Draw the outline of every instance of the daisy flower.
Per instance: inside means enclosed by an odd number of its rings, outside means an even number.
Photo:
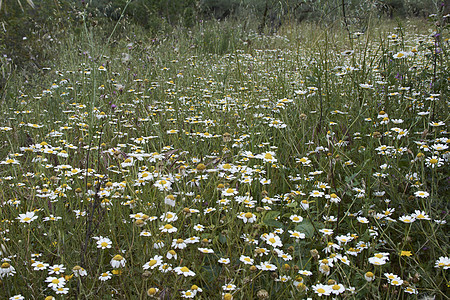
[[[102,273],[99,277],[98,279],[101,281],[106,281],[112,278],[112,273],[111,275],[110,271],[109,271]]]
[[[264,238],[266,243],[272,246],[273,247],[282,247],[283,245],[279,236],[273,233],[268,233]]]
[[[232,291],[236,289],[236,285],[229,283],[223,286],[222,287],[223,290],[226,291]]]
[[[24,214],[19,214],[19,216],[15,219],[17,219],[22,223],[30,223],[38,218],[38,216],[36,216],[34,212],[27,212]]]
[[[441,268],[445,270],[450,268],[450,258],[448,257],[440,257],[435,263],[435,267],[437,268]]]
[[[399,220],[405,223],[413,223],[415,220],[415,216],[414,218],[411,214],[411,216],[406,215],[404,216],[399,217]]]
[[[330,295],[332,290],[330,286],[321,284],[315,284],[317,285],[313,285],[312,287],[314,291],[319,297],[322,296],[326,296]]]
[[[220,258],[218,261],[219,263],[227,265],[228,264],[230,264],[230,259],[228,258]]]
[[[155,256],[148,261],[148,262],[143,265],[143,269],[145,270],[149,269],[153,269],[157,267],[162,264],[162,259],[163,257],[159,255],[155,255]]]
[[[444,161],[443,159],[438,157],[439,156],[431,156],[433,157],[426,158],[425,161],[427,166],[433,168],[441,167],[444,163]]]
[[[173,270],[179,275],[182,275],[186,277],[191,276],[195,276],[195,273],[187,268],[188,267],[177,267]]]
[[[237,217],[240,219],[242,219],[244,223],[254,223],[256,220],[256,215],[250,212],[244,213],[245,212],[240,212]]]
[[[118,254],[111,259],[110,263],[113,268],[125,267],[126,259],[122,256]]]
[[[48,263],[44,263],[39,261],[35,261],[32,265],[32,267],[34,267],[33,271],[34,270],[45,270],[49,265]]]
[[[303,218],[300,216],[293,214],[295,215],[291,215],[290,218],[290,220],[295,223],[299,223],[303,221]]]
[[[105,249],[107,248],[111,248],[112,242],[109,238],[105,237],[99,237],[97,240],[97,248]]]
[[[166,233],[172,233],[177,231],[177,228],[171,225],[171,224],[167,224],[163,226],[162,226],[159,228],[161,232]]]
[[[0,278],[12,276],[16,273],[15,268],[8,263],[9,262],[3,262],[0,267]]]
[[[252,265],[253,265],[254,261],[251,257],[243,255],[241,255],[239,260],[245,264]]]
[[[297,231],[292,230],[288,230],[289,234],[290,232],[290,237],[292,237],[298,240],[299,239],[305,239],[305,237],[306,237],[304,233],[301,233]]]
[[[266,262],[262,262],[258,265],[256,265],[257,268],[261,270],[272,271],[278,270],[277,269],[277,267],[269,262],[267,260]]]
[[[64,286],[66,282],[64,278],[65,277],[54,277],[50,276],[46,278],[45,282],[47,282],[49,287],[53,289],[59,288],[60,287],[64,287]]]
[[[346,288],[345,289],[344,285],[340,284],[333,284],[335,285],[330,285],[331,289],[331,293],[335,295],[338,295],[344,292],[345,292]]]
[[[416,197],[425,198],[429,196],[429,193],[425,191],[416,191],[414,194]]]
[[[54,265],[50,267],[49,268],[49,275],[53,274],[57,274],[56,275],[64,273],[64,272],[66,268],[61,264],[62,265]]]
[[[87,274],[86,270],[80,266],[77,265],[73,267],[72,271],[75,277],[86,276]]]
[[[411,216],[416,219],[423,220],[431,220],[431,219],[427,213],[426,215],[426,212],[418,210],[415,210],[415,214],[414,212]]]

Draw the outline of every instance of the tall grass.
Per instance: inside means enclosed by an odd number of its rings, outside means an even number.
[[[143,30],[122,20],[109,40],[111,28],[87,25],[76,35],[70,35],[47,46],[59,49],[60,56],[30,83],[13,74],[2,99],[1,194],[1,296],[5,299],[19,294],[27,298],[138,299],[146,297],[216,299],[295,299],[333,295],[355,299],[377,299],[447,297],[448,241],[448,186],[448,100],[447,28],[417,21],[377,24],[375,19],[365,32],[348,35],[337,23],[327,27],[310,24],[281,27],[278,34],[260,34],[248,23],[204,22],[187,31],[180,28],[150,36]],[[81,266],[88,275],[78,275]]]

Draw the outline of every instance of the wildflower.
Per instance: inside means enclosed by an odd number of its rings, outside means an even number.
[[[61,287],[59,288],[54,289],[55,293],[58,294],[68,294],[69,290],[69,288]]]
[[[107,248],[111,248],[112,242],[109,238],[105,237],[100,237],[98,238],[97,239],[97,248],[105,249]]]
[[[245,264],[251,265],[255,262],[254,261],[251,257],[242,255],[240,257],[240,261],[244,263]]]
[[[36,216],[34,212],[27,212],[24,214],[19,214],[19,216],[15,219],[17,219],[22,223],[30,223],[38,218],[38,216]]]
[[[320,229],[319,232],[323,233],[325,235],[332,235],[333,233],[333,229],[329,229],[325,228],[324,229]]]
[[[161,232],[166,233],[172,233],[177,231],[177,228],[171,225],[171,224],[167,224],[163,226],[162,226],[159,228]]]
[[[411,216],[408,216],[407,215],[399,217],[399,220],[405,223],[413,223],[415,221],[415,217]]]
[[[169,250],[166,255],[166,258],[169,259],[177,259],[177,254],[175,250]]]
[[[194,291],[188,290],[186,291],[181,291],[181,297],[184,298],[194,298],[196,294],[197,293],[192,292]]]
[[[309,204],[308,200],[302,200],[300,203],[301,206],[303,210],[308,210],[309,208]]]
[[[404,289],[404,290],[406,293],[413,294],[418,294],[418,293],[417,289],[411,286],[409,286]]]
[[[435,267],[437,268],[441,268],[445,270],[450,268],[450,258],[448,257],[439,257],[439,258],[435,263]]]
[[[397,278],[390,281],[390,283],[391,285],[398,286],[402,285],[404,281],[401,279]]]
[[[310,192],[310,196],[315,197],[315,198],[318,197],[323,197],[325,193],[320,191],[314,190]]]
[[[73,267],[72,271],[75,277],[84,276],[88,275],[87,274],[86,270],[80,266],[77,265]]]
[[[193,226],[194,230],[201,232],[204,231],[205,226],[204,228],[204,226],[200,224],[197,224]]]
[[[424,198],[425,198],[429,196],[429,193],[425,191],[418,191],[413,194],[417,197]]]
[[[143,269],[146,270],[150,268],[151,269],[153,269],[161,265],[162,261],[162,256],[158,255],[155,255],[155,256],[148,261],[148,262],[143,265]]]
[[[150,288],[147,291],[147,295],[151,297],[154,297],[159,291],[159,289],[157,288],[152,288],[154,287]]]
[[[412,214],[412,217],[416,219],[423,220],[431,220],[431,219],[428,214],[427,215],[424,211],[416,210],[415,209],[415,213]]]
[[[126,259],[122,256],[118,254],[111,259],[110,263],[113,268],[125,267]]]
[[[53,288],[55,289],[60,287],[64,287],[64,286],[66,282],[64,278],[65,277],[52,277],[50,276],[46,278],[45,282],[48,282],[48,287]]]
[[[279,236],[275,234],[271,233],[270,233],[264,237],[265,240],[267,244],[271,245],[273,247],[282,247],[283,245]]]
[[[256,267],[261,270],[272,271],[278,270],[276,266],[272,264],[267,261],[266,262],[262,262],[258,265]]]
[[[319,271],[327,276],[330,274],[331,270],[329,266],[325,264],[321,264],[319,267]]]
[[[223,293],[222,296],[223,300],[232,300],[233,298],[232,294],[228,293]]]
[[[346,291],[345,287],[341,284],[335,284],[333,285],[329,285],[331,288],[331,293],[335,295],[338,295]]]
[[[185,240],[185,243],[191,244],[198,243],[200,240],[200,238],[196,236],[192,236],[194,237],[191,237]]]
[[[227,284],[223,286],[222,287],[223,290],[226,291],[232,291],[236,289],[236,285],[230,283],[228,284]]]
[[[389,259],[388,254],[386,253],[378,253],[368,259],[370,264],[377,265],[384,265]]]
[[[49,275],[53,274],[57,274],[56,275],[64,273],[64,272],[66,268],[61,264],[62,265],[54,265],[50,267],[49,268]]]
[[[98,279],[101,281],[106,281],[112,278],[112,274],[108,271],[107,272],[103,272],[99,277]]]
[[[256,215],[250,212],[245,213],[241,212],[242,213],[239,213],[237,217],[240,219],[242,219],[244,223],[254,223],[256,220]]]
[[[236,189],[229,188],[226,190],[222,191],[222,195],[225,196],[233,196],[239,193],[237,192],[239,191],[234,190]]]
[[[402,59],[407,57],[411,55],[413,53],[409,52],[401,51],[393,55],[393,58],[396,59]]]
[[[220,258],[218,261],[219,263],[227,265],[228,264],[230,264],[230,259],[228,258]]]
[[[205,248],[198,248],[199,251],[206,254],[210,253],[214,253],[214,250],[213,249]]]
[[[38,261],[35,261],[32,265],[33,268],[34,266],[34,270],[45,270],[49,265],[49,264]]]
[[[375,277],[374,273],[370,272],[366,272],[364,276],[367,281],[370,282],[374,280],[375,278]]]
[[[440,122],[432,122],[428,123],[431,125],[429,126],[436,127],[443,126],[446,124],[442,121],[438,121]]]
[[[3,262],[1,265],[0,270],[0,278],[12,276],[16,273],[15,268],[12,266],[7,262]]]
[[[295,223],[298,223],[303,221],[303,218],[301,216],[295,215],[291,215],[290,218],[291,221]]]
[[[436,156],[431,156],[433,157],[426,158],[425,161],[427,166],[433,168],[437,167],[441,167],[444,163],[444,161],[443,159]]]
[[[317,285],[313,285],[312,287],[315,293],[319,295],[317,296],[327,296],[331,294],[331,287],[327,285],[319,284],[315,284]]]
[[[292,237],[298,240],[301,239],[305,239],[306,235],[303,233],[297,232],[299,231],[288,230],[289,234],[290,232],[290,237]]]
[[[412,255],[411,251],[401,251],[400,255],[403,256],[407,256],[408,257]]]
[[[19,294],[17,295],[15,295],[9,298],[9,300],[24,300],[25,298],[25,297]]]
[[[173,270],[179,275],[184,275],[186,277],[191,276],[195,276],[195,273],[187,268],[188,267],[177,267]]]

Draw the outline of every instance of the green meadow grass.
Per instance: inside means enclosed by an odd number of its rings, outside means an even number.
[[[119,23],[115,30],[85,25],[82,31],[49,44],[47,48],[60,53],[57,60],[26,80],[15,72],[8,79],[1,105],[0,191],[1,239],[0,298],[5,299],[181,299],[286,299],[321,298],[366,299],[448,299],[448,232],[448,107],[448,28],[431,22],[409,21],[372,24],[363,32],[348,33],[336,24],[328,27],[309,24],[283,26],[276,35],[259,35],[248,23],[204,22],[189,30],[180,29],[150,37],[138,27]],[[8,66],[6,59],[1,66],[6,73]]]

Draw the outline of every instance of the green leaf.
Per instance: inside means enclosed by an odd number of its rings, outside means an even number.
[[[314,235],[314,228],[310,221],[306,220],[303,220],[300,224],[295,227],[295,230],[305,234],[306,238],[312,238]]]
[[[278,211],[267,211],[263,219],[263,223],[268,226],[275,227],[283,227],[283,224],[275,219],[279,216],[280,212]]]

